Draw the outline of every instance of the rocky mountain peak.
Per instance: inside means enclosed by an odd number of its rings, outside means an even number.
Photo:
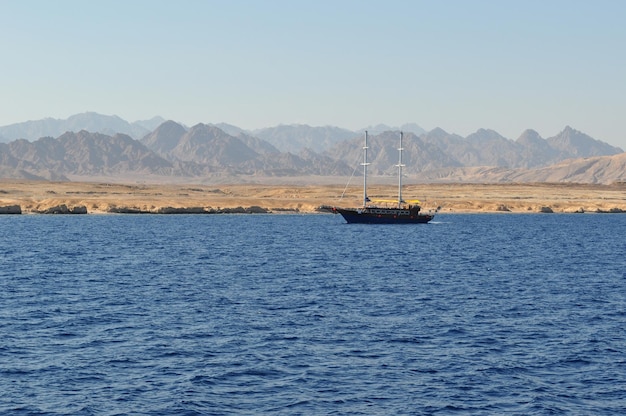
[[[444,129],[437,127],[427,133],[427,137],[434,139],[441,139],[450,135],[447,133]]]
[[[520,136],[516,141],[517,143],[522,144],[532,144],[545,141],[539,134],[538,132],[532,129],[526,129]]]
[[[470,134],[467,138],[467,140],[472,141],[480,142],[503,141],[507,141],[507,139],[502,136],[494,130],[481,128],[474,133]]]
[[[552,147],[568,157],[587,157],[605,155],[611,155],[623,152],[622,149],[615,147],[601,141],[594,139],[587,135],[566,125],[563,131],[553,137],[547,139],[547,141]]]
[[[168,120],[159,125],[155,130],[142,138],[141,141],[144,145],[161,155],[165,155],[177,146],[180,140],[186,134],[186,129],[180,124],[170,120]]]

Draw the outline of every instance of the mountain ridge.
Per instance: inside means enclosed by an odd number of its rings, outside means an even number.
[[[151,175],[169,178],[201,180],[205,177],[223,176],[236,180],[259,180],[264,177],[347,176],[354,174],[362,158],[362,133],[330,126],[284,125],[263,129],[255,134],[228,124],[197,124],[189,128],[175,121],[155,118],[144,122],[144,127],[161,122],[138,140],[125,133],[91,132],[85,129],[40,137],[35,140],[17,139],[8,143],[0,143],[0,176],[62,180],[72,177],[102,177]],[[518,181],[577,181],[595,183],[626,180],[624,166],[618,156],[624,151],[567,126],[555,136],[544,139],[535,130],[527,129],[515,140],[507,139],[492,129],[479,129],[465,138],[438,128],[419,134],[419,126],[411,125],[414,132],[405,132],[403,162],[406,166],[404,173],[415,181],[476,181],[495,182]],[[399,131],[393,129],[370,135],[369,152],[370,171],[372,175],[391,176],[397,173]],[[67,120],[74,124],[86,119],[101,130],[112,130],[116,124],[127,129],[131,124],[116,116],[102,116],[95,113],[83,113]],[[41,123],[54,124],[53,118]]]
[[[60,135],[67,131],[76,131],[85,130],[108,134],[122,133],[130,136],[136,139],[141,137],[153,130],[159,125],[165,121],[162,117],[156,116],[148,120],[139,120],[131,123],[116,115],[104,115],[94,112],[85,112],[70,116],[66,119],[45,118],[38,120],[29,120],[4,126],[0,126],[0,141],[7,142],[13,140],[20,139],[35,140],[42,137],[51,136],[55,137]]]

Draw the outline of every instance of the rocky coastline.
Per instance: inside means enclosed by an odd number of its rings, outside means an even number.
[[[358,187],[346,188],[340,185],[282,185],[240,184],[232,185],[138,184],[71,182],[24,181],[0,179],[0,214],[82,215],[87,214],[156,214],[160,215],[193,214],[207,215],[216,214],[251,214],[314,213],[325,212],[323,206],[358,206],[362,199],[362,190]],[[626,213],[626,184],[603,185],[550,183],[524,184],[462,184],[415,184],[406,186],[404,195],[424,195],[421,205],[424,211],[435,211],[445,213]],[[371,198],[392,199],[396,197],[388,186],[373,185],[367,192]]]

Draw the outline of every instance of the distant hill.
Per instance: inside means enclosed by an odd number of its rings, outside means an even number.
[[[161,117],[155,117],[149,120],[139,121],[132,123],[126,121],[115,115],[111,116],[104,115],[93,112],[87,112],[74,115],[66,119],[58,119],[48,118],[40,120],[28,121],[0,127],[0,139],[5,142],[17,139],[35,140],[42,137],[56,137],[68,131],[77,132],[83,130],[112,135],[119,133],[125,134],[137,139],[142,137],[154,129],[164,121]]]
[[[194,126],[181,137],[176,145],[168,154],[179,160],[199,163],[218,167],[233,166],[254,158],[259,154],[256,152],[239,139],[227,134],[222,130],[214,126],[200,123]]]
[[[168,120],[159,125],[156,129],[143,137],[140,141],[146,146],[154,151],[158,154],[164,157],[169,157],[169,153],[179,144],[182,138],[188,131],[180,124],[170,120]]]
[[[60,177],[64,175],[114,175],[124,173],[172,174],[173,165],[127,135],[121,134],[110,136],[99,133],[91,133],[83,130],[77,133],[67,132],[57,138],[45,137],[32,142],[22,139],[0,145],[0,158],[6,166],[16,169],[22,169],[37,175],[53,172]]]
[[[402,131],[415,134],[417,136],[419,136],[427,132],[427,131],[415,123],[406,123],[398,127],[391,126],[384,124],[379,124],[366,127],[358,130],[358,133],[361,134],[367,131],[371,134],[375,135],[383,133],[387,131]]]
[[[480,129],[465,138],[436,129],[422,136],[423,140],[436,146],[449,156],[458,161],[461,166],[492,166],[514,168],[530,168],[549,165],[571,158],[618,154],[624,152],[620,149],[594,139],[568,126],[561,132],[552,138],[544,139],[536,132],[532,130],[527,130],[515,141],[509,140],[492,130]]]
[[[615,155],[623,152],[622,149],[607,145],[567,126],[561,133],[545,140],[532,130],[525,131],[517,141],[508,140],[493,130],[480,129],[466,137],[450,134],[439,128],[419,136],[412,134],[405,134],[404,148],[407,168],[409,173],[416,173],[443,167],[464,167],[487,166],[511,168],[531,168],[551,165],[571,158]],[[385,172],[395,156],[396,160],[399,132],[386,132],[377,136],[372,136],[370,147],[372,169],[380,173]],[[361,151],[363,137],[340,143],[325,153],[349,162]],[[379,154],[390,155],[386,158],[380,158]]]
[[[349,171],[349,167],[333,159],[322,156],[314,152],[305,152],[300,156],[288,152],[282,153],[269,143],[261,139],[247,134],[241,130],[230,129],[235,135],[229,134],[215,125],[198,124],[186,131],[181,125],[171,121],[167,121],[142,139],[142,143],[166,159],[190,163],[197,167],[203,166],[212,172],[223,171],[233,174],[280,176],[316,174],[326,174],[323,172],[333,172],[340,175]]]
[[[94,113],[83,113],[64,120],[47,119],[0,127],[0,134],[6,138],[19,131],[25,136],[45,131],[63,131],[55,135],[49,134],[33,139],[19,138],[0,145],[0,177],[35,179],[64,180],[70,177],[130,177],[144,175],[156,175],[166,182],[170,178],[215,178],[220,176],[236,181],[251,177],[291,177],[322,176],[343,177],[361,173],[363,134],[331,126],[315,127],[304,125],[279,126],[250,132],[228,124],[197,124],[191,127],[159,117],[131,124],[115,116],[104,116]],[[525,130],[517,140],[511,140],[490,129],[480,129],[466,137],[448,133],[439,127],[425,133],[416,125],[404,125],[403,160],[406,175],[417,181],[499,182],[516,181],[572,181],[590,183],[607,183],[626,180],[622,149],[608,145],[568,126],[556,136],[544,139],[534,130]],[[369,126],[370,138],[368,154],[369,172],[373,175],[391,176],[397,173],[399,130],[395,129],[373,132],[390,126]],[[105,132],[117,130],[145,131],[138,141],[125,132]],[[95,131],[73,128],[86,124],[92,125]]]
[[[0,143],[0,176],[5,177],[31,179],[65,180],[69,177],[124,177],[128,178],[148,175],[159,176],[164,180],[174,177],[183,178],[195,178],[218,175],[237,176],[348,175],[351,169],[342,162],[323,156],[311,151],[304,151],[299,155],[278,152],[273,146],[262,140],[242,133],[237,138],[212,125],[198,124],[188,130],[174,122],[165,122],[154,131],[143,138],[143,143],[123,134],[109,135],[82,130],[76,133],[68,131],[56,138],[44,137],[31,142],[22,138],[8,143]]]
[[[622,149],[617,148],[598,140],[596,140],[587,135],[568,126],[566,126],[564,130],[557,135],[547,139],[548,144],[559,153],[556,157],[560,159],[579,157],[587,157],[609,155],[623,152]]]
[[[599,183],[608,184],[626,181],[626,153],[622,153],[609,156],[599,156],[571,159],[549,166],[526,171],[518,172],[510,178],[517,182],[563,182],[586,183]]]
[[[136,126],[142,128],[147,132],[152,131],[162,124],[165,120],[159,116],[155,116],[150,119],[146,120],[139,120],[129,124],[132,126]],[[137,134],[131,135],[131,137],[138,138],[146,134],[138,130]]]
[[[515,141],[505,138],[493,130],[480,129],[466,137],[448,133],[439,127],[420,135],[405,133],[404,156],[407,174],[414,174],[442,168],[469,167],[499,167],[513,169],[528,169],[548,166],[569,159],[584,157],[607,156],[623,153],[622,149],[606,144],[568,126],[563,131],[553,137],[545,139],[533,130],[527,130]],[[383,133],[370,135],[369,153],[370,169],[375,174],[392,174],[398,157],[397,149],[400,131],[387,131]],[[351,165],[358,162],[362,154],[362,145],[363,139],[362,135],[338,143],[323,153]]]
[[[442,168],[424,172],[418,176],[420,181],[429,183],[444,182],[491,183],[539,183],[544,182],[557,183],[561,182],[572,183],[607,184],[626,182],[626,152],[610,156],[599,156],[588,158],[571,159],[549,166],[530,169],[512,169],[500,167],[470,167]]]
[[[313,127],[306,125],[281,125],[279,126],[266,128],[252,131],[251,134],[268,142],[282,151],[297,153],[305,148],[312,149],[313,151],[320,152],[338,143],[354,137],[359,134],[342,128],[329,126],[319,127]]]

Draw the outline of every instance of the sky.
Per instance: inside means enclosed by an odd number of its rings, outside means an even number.
[[[513,1],[491,0],[255,0],[52,0],[0,0],[0,126],[48,117],[63,119],[87,111],[118,116],[131,122],[159,116],[186,124],[226,122],[248,130],[285,124],[331,125],[354,130],[381,123],[394,126],[415,122],[427,131],[437,127],[466,137],[480,128],[492,129],[514,141],[529,127],[545,138],[556,135],[568,125],[599,140],[626,149],[626,0],[535,0]]]

